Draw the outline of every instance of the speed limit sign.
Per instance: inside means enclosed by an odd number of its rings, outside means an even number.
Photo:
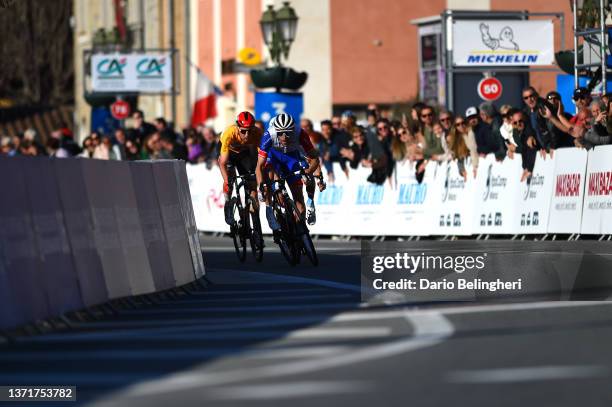
[[[502,83],[497,79],[493,77],[488,77],[482,79],[478,84],[477,91],[480,98],[486,101],[492,101],[496,100],[501,96],[502,92]]]
[[[123,100],[117,99],[111,106],[111,113],[112,117],[118,120],[124,120],[128,118],[130,113],[130,108],[129,103]]]

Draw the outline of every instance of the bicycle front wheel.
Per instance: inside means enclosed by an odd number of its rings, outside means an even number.
[[[239,220],[233,223],[230,228],[230,234],[232,238],[236,254],[240,262],[244,262],[246,259],[246,240],[244,236],[244,228],[242,216],[238,207],[236,204],[237,200],[234,196],[231,200],[232,209],[235,215],[236,210],[239,215]]]
[[[249,237],[251,248],[252,253],[254,257],[257,262],[261,262],[263,257],[263,253],[264,245],[263,237],[259,215],[259,212],[255,210],[251,211],[250,209],[254,207],[250,200],[249,203],[246,216],[250,217],[251,223],[250,221],[251,226],[249,230]]]

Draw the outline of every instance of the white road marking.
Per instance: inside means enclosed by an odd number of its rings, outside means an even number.
[[[361,381],[300,381],[296,382],[286,382],[274,384],[246,385],[225,387],[207,390],[206,394],[207,398],[222,400],[269,400],[290,398],[315,396],[348,393],[353,394],[373,391],[373,387],[372,383]]]
[[[461,370],[448,373],[446,380],[452,383],[480,383],[484,384],[497,383],[508,383],[527,382],[551,380],[582,379],[608,377],[610,373],[609,368],[605,366],[590,365],[582,366],[560,366],[536,366],[530,367],[508,368],[473,370]]]
[[[392,356],[439,344],[453,334],[452,325],[441,315],[437,315],[435,311],[431,311],[426,314],[422,312],[418,315],[404,315],[415,325],[414,330],[423,336],[404,338],[382,344],[361,347],[333,356],[311,360],[303,360],[267,366],[241,369],[231,371],[207,373],[194,371],[176,373],[163,378],[148,381],[130,386],[118,396],[134,397],[149,396],[157,394],[178,392],[207,386],[222,385],[254,379],[260,379],[296,375],[360,363]]]
[[[345,328],[328,327],[324,328],[310,328],[302,329],[290,332],[285,338],[362,338],[385,337],[389,336],[393,330],[389,327],[347,327]]]

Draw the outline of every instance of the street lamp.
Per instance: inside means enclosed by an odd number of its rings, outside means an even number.
[[[290,47],[295,38],[297,27],[298,18],[294,9],[290,7],[289,2],[284,2],[282,8],[275,12],[273,5],[269,5],[262,15],[260,22],[261,31],[265,43],[269,49],[271,58],[275,62],[277,66],[281,66],[281,55],[287,58],[289,54]]]
[[[255,86],[260,89],[271,88],[275,88],[279,94],[283,88],[295,91],[302,87],[308,78],[307,72],[297,72],[291,68],[282,66],[281,61],[281,57],[288,58],[290,48],[296,36],[298,18],[294,9],[290,6],[287,0],[279,10],[275,10],[273,6],[269,5],[262,15],[260,21],[260,26],[263,39],[269,50],[270,56],[275,65],[274,67],[259,69],[251,69],[250,74],[251,78]]]

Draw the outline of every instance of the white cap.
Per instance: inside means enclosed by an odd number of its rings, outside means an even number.
[[[469,106],[465,113],[465,117],[467,118],[471,116],[478,115],[478,111],[476,107],[472,106]]]

